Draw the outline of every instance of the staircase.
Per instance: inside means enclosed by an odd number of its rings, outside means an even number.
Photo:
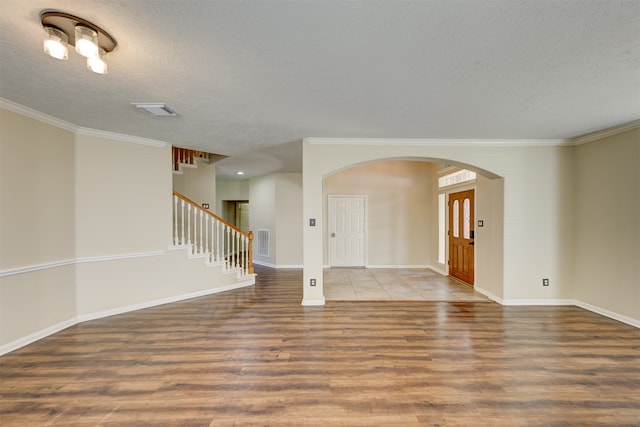
[[[252,248],[253,232],[246,233],[207,210],[202,208],[196,203],[174,190],[173,195],[173,247],[188,247],[191,256],[205,258],[206,262],[211,264],[216,263],[222,265],[225,272],[237,272],[239,278],[254,274],[252,260]]]
[[[255,283],[255,277],[252,260],[253,253],[252,249],[253,233],[243,231],[206,209],[202,208],[199,204],[174,190],[173,195],[173,236],[172,249],[185,249],[190,258],[202,258],[207,267],[219,268],[228,279],[224,281],[229,285],[250,285]],[[209,162],[214,155],[204,152],[175,147],[173,147],[173,172],[180,174],[184,167],[197,167],[196,159]]]
[[[177,147],[172,147],[173,165],[173,172],[179,174],[183,173],[183,167],[197,167],[196,158],[204,161],[209,162],[212,155],[206,152],[188,149]]]

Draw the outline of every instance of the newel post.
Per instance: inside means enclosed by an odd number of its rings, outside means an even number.
[[[248,271],[249,275],[254,273],[253,260],[252,262],[253,256],[253,247],[252,243],[254,236],[253,232],[249,230],[248,235],[249,242],[248,249]]]

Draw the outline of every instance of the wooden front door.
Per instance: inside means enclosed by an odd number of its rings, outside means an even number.
[[[474,190],[468,190],[449,195],[449,275],[459,279],[473,286],[474,282]]]

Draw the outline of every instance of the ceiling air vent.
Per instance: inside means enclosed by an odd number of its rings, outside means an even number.
[[[149,115],[154,116],[177,116],[178,114],[176,111],[169,107],[165,104],[161,103],[133,103],[131,104],[140,109]]]

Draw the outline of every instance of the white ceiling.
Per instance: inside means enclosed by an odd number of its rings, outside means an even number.
[[[0,0],[0,97],[83,127],[160,140],[180,146],[231,156],[217,164],[221,176],[246,168],[245,178],[275,171],[300,171],[300,139],[310,137],[466,139],[552,139],[572,137],[640,119],[640,1],[517,1],[442,1],[343,1],[47,0]],[[44,9],[56,9],[78,15],[108,30],[120,44],[107,58],[109,74],[103,77],[87,70],[82,59],[72,51],[66,63],[44,56],[39,12]],[[180,113],[180,117],[150,117],[130,106],[131,102],[164,102]]]

